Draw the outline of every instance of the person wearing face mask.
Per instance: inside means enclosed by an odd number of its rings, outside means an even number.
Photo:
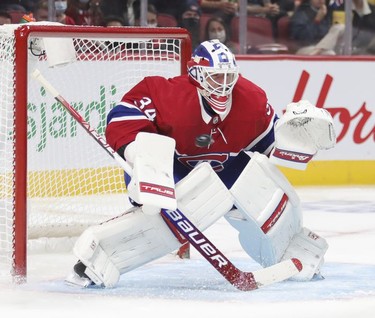
[[[71,17],[76,25],[94,25],[99,26],[103,25],[103,14],[101,10],[101,0],[67,0],[67,8],[65,12],[67,16]]]
[[[239,44],[234,42],[230,40],[230,34],[229,29],[222,18],[220,17],[214,16],[207,21],[205,29],[205,40],[210,40],[217,39],[222,43],[224,44],[235,54],[239,53]]]
[[[193,0],[188,0],[181,6],[180,13],[178,17],[178,26],[184,28],[188,30],[191,36],[192,42],[192,46],[193,50],[201,43],[199,38],[200,32],[200,24],[201,10],[199,5],[197,1]]]
[[[56,0],[55,3],[55,11],[56,21],[67,25],[75,25],[75,21],[71,17],[66,15],[65,12],[67,8],[67,1],[65,0]]]
[[[38,2],[35,6],[32,12],[32,15],[36,22],[37,21],[47,21],[49,20],[48,11],[48,0],[41,0],[43,1],[38,1]]]
[[[53,14],[51,17],[49,14],[49,0],[39,0],[36,4],[32,11],[33,17],[36,21],[52,21],[70,25],[76,25],[72,18],[65,15],[65,11],[67,8],[67,0],[56,0],[54,4],[55,5]]]

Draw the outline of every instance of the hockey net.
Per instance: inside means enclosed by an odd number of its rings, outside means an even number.
[[[53,249],[55,239],[61,237],[74,238],[90,225],[98,223],[123,212],[128,205],[122,169],[107,154],[44,89],[30,74],[37,68],[94,129],[104,136],[107,112],[121,99],[123,94],[144,77],[151,75],[172,77],[186,72],[186,63],[191,51],[191,44],[187,31],[177,28],[135,28],[127,27],[117,28],[66,26],[53,23],[30,23],[21,25],[4,25],[0,27],[0,207],[0,267],[2,276],[7,273],[18,281],[24,281],[27,273],[27,255],[34,246],[41,246],[45,249]]]

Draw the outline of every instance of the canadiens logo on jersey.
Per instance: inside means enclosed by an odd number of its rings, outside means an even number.
[[[224,165],[223,164],[228,160],[229,156],[228,154],[222,153],[210,153],[208,154],[199,155],[191,156],[179,156],[178,158],[179,162],[180,162],[191,169],[192,169],[198,164],[202,162],[209,162],[212,167],[214,171],[219,172],[223,170],[224,169]]]

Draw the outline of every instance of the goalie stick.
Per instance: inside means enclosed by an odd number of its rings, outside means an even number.
[[[168,220],[167,224],[176,230],[195,247],[200,254],[231,284],[240,290],[245,291],[253,290],[261,287],[285,280],[295,275],[302,270],[302,263],[297,259],[288,259],[274,265],[251,272],[243,272],[235,266],[212,244],[200,230],[196,228],[192,222],[178,209],[174,211],[162,209],[161,214],[163,218]],[[94,139],[131,177],[132,169],[128,163],[109,145],[103,137],[99,135],[81,115],[75,110],[43,76],[36,68],[31,75],[42,84],[42,85],[70,114]]]

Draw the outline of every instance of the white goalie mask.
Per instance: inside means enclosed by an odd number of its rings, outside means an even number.
[[[239,75],[238,70],[234,55],[227,47],[218,40],[210,40],[202,43],[197,47],[193,53],[192,58],[188,63],[188,73],[193,84],[197,86],[200,92],[215,112],[219,114],[224,114],[231,102],[231,94]]]

